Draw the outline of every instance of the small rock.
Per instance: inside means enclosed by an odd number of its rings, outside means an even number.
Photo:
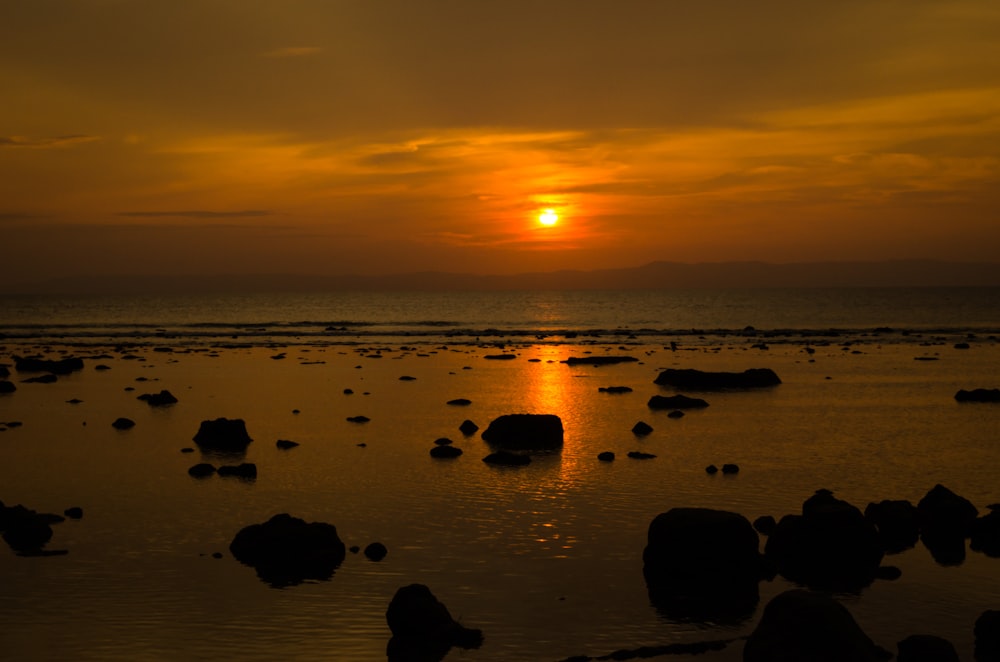
[[[373,542],[365,547],[364,554],[367,558],[373,561],[378,562],[384,559],[388,551],[384,544],[377,542]]]
[[[606,462],[610,462],[615,460],[615,453],[610,451],[606,451],[598,454],[597,458],[601,461]]]
[[[462,455],[463,451],[458,447],[450,445],[438,445],[440,446],[435,446],[430,449],[430,453],[431,457],[439,459],[449,459],[456,458]]]
[[[189,475],[196,478],[204,478],[216,473],[216,469],[212,464],[206,463],[199,463],[189,468],[188,471]]]
[[[652,459],[657,456],[654,454],[638,451],[631,451],[627,453],[627,457],[634,459]]]
[[[631,430],[635,436],[647,436],[653,432],[653,428],[648,424],[642,421],[638,421]]]
[[[128,418],[123,417],[119,417],[112,423],[112,427],[119,430],[126,430],[131,428],[135,426],[135,422]]]
[[[286,450],[294,448],[300,445],[298,442],[288,440],[280,439],[276,441],[276,447],[279,449]]]

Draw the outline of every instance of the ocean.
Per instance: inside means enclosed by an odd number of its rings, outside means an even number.
[[[452,649],[445,660],[555,660],[672,643],[733,640],[697,660],[737,660],[768,599],[795,585],[780,576],[760,584],[760,604],[748,618],[722,623],[664,613],[650,602],[641,568],[648,525],[657,514],[682,506],[726,509],[753,519],[799,512],[803,501],[821,488],[861,508],[884,499],[920,500],[936,483],[946,485],[985,512],[1000,499],[995,472],[999,459],[1000,404],[955,402],[957,389],[1000,388],[1000,288],[799,289],[267,295],[0,299],[0,363],[9,366],[16,392],[0,396],[0,500],[48,513],[82,507],[83,518],[56,524],[49,548],[66,555],[31,558],[0,548],[0,659],[65,660],[384,660],[390,635],[384,612],[398,587],[425,583],[463,625],[484,630],[481,649]],[[871,638],[889,650],[910,633],[938,634],[952,640],[962,659],[972,660],[972,624],[984,609],[1000,609],[1000,561],[968,548],[960,562],[940,563],[921,543],[882,561],[903,571],[899,579],[836,595]],[[232,557],[228,546],[239,529],[280,513],[331,523],[348,546],[382,542],[389,554],[378,562],[350,552],[331,578],[274,588]],[[537,454],[526,467],[495,467],[480,461],[491,450],[478,434],[466,436],[457,428],[467,418],[481,427],[508,412],[558,414],[566,431],[562,451]],[[771,367],[783,382],[772,388],[695,393],[710,405],[677,418],[648,407],[650,396],[678,392],[652,382],[666,368],[737,371]],[[188,476],[190,465],[233,460],[190,449],[201,420],[242,418],[253,441],[240,461],[256,463],[257,479]],[[82,357],[85,369],[40,384],[14,369],[14,356]],[[429,457],[435,441],[445,436],[465,452],[450,461]],[[629,356],[636,361],[597,366],[565,362],[585,356]],[[168,389],[178,403],[154,408],[136,397]],[[706,465],[738,464],[735,475],[707,474]],[[110,426],[122,415],[137,423],[127,431]],[[642,438],[631,431],[640,420],[654,429]],[[598,391],[610,385],[633,389],[620,395]],[[276,448],[279,438],[300,443],[290,451]],[[631,450],[656,456],[642,461],[626,457]],[[616,453],[613,463],[596,460],[603,450]]]

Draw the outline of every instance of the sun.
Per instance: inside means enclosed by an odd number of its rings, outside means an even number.
[[[559,217],[553,209],[545,209],[539,214],[538,219],[539,223],[545,226],[553,226],[557,224]]]

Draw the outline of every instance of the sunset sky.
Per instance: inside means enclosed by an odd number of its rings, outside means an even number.
[[[1000,4],[993,0],[678,2],[667,0],[326,0],[10,0],[0,13],[0,278],[8,283],[87,274],[222,273],[369,274],[429,270],[487,273],[636,266],[648,262],[872,260],[906,258],[997,262],[1000,251]]]

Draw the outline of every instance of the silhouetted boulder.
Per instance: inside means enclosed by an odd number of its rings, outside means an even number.
[[[877,503],[869,503],[864,512],[865,517],[876,526],[884,550],[888,553],[897,553],[913,547],[919,539],[919,515],[916,506],[906,500],[884,500]]]
[[[673,409],[703,408],[709,406],[708,402],[703,399],[697,398],[693,398],[680,394],[672,396],[653,395],[647,403],[648,408],[656,410]]]
[[[863,632],[847,609],[831,597],[804,590],[791,590],[780,594],[771,600],[765,608],[759,623],[746,642],[743,653],[743,662],[882,662],[891,658],[892,654],[878,646]]]
[[[155,394],[150,393],[139,395],[136,399],[147,402],[151,406],[165,406],[174,404],[178,402],[177,398],[170,393],[170,391],[164,389]]]
[[[361,415],[354,416],[348,417],[345,419],[350,422],[359,423],[366,423],[371,420],[368,416]]]
[[[255,463],[242,463],[238,465],[224,465],[219,467],[217,471],[218,475],[225,477],[231,476],[247,480],[255,480],[257,476],[257,468]]]
[[[492,445],[499,448],[523,450],[551,450],[561,448],[563,444],[563,428],[561,420],[558,416],[550,414],[507,414],[494,419],[482,434],[482,438]]]
[[[383,560],[387,554],[388,551],[384,544],[377,542],[373,542],[366,546],[364,550],[364,555],[369,559],[376,562]]]
[[[238,561],[255,568],[259,578],[274,587],[284,587],[298,584],[308,579],[325,580],[330,578],[346,556],[345,546],[338,536],[336,527],[328,523],[316,522],[307,523],[303,520],[284,513],[276,515],[266,522],[245,527],[237,533],[230,545],[230,551]]]
[[[530,464],[531,458],[527,455],[515,453],[503,450],[499,450],[484,457],[482,461],[488,464],[504,466],[524,466]]]
[[[216,473],[216,469],[213,464],[205,463],[199,463],[189,468],[188,471],[189,475],[196,478],[204,478]]]
[[[420,584],[412,584],[398,589],[386,610],[386,621],[393,635],[387,646],[387,657],[390,662],[428,662],[441,660],[453,646],[468,649],[482,646],[483,636],[481,630],[465,628],[453,619],[444,604],[438,601],[427,586]]]
[[[654,459],[657,455],[646,452],[638,451],[629,451],[626,456],[632,459],[641,459],[639,460],[648,459]]]
[[[828,490],[820,490],[803,503],[802,515],[788,515],[782,517],[769,537],[764,551],[784,578],[813,588],[850,591],[862,588],[872,583],[883,556],[882,544],[875,526],[867,520],[858,508],[834,497]]]
[[[597,459],[604,462],[609,462],[614,461],[615,457],[615,453],[610,451],[605,451],[598,454]]]
[[[710,475],[718,474],[719,470],[717,466],[713,464],[709,464],[705,469],[706,473]]]
[[[741,373],[729,372],[709,372],[693,369],[671,369],[663,370],[653,382],[658,385],[694,390],[740,389],[769,387],[781,384],[781,380],[772,369],[764,368],[749,369]]]
[[[12,393],[16,391],[16,385],[12,382],[5,380],[0,380],[0,394],[5,394]]]
[[[450,445],[437,445],[431,448],[430,453],[431,457],[439,459],[449,459],[456,458],[462,455],[463,451],[458,447]]]
[[[759,533],[768,537],[773,532],[777,525],[777,523],[774,517],[769,515],[757,517],[753,522],[753,528]]]
[[[300,445],[299,443],[289,440],[280,439],[276,441],[276,448],[283,450],[289,450],[296,447]]]
[[[73,357],[55,360],[51,360],[28,357],[24,357],[14,356],[15,363],[15,367],[18,372],[46,372],[58,375],[66,375],[76,371],[83,370],[84,366],[82,359]]]
[[[437,446],[449,446],[453,444],[453,442],[450,438],[442,437],[435,440],[434,443]]]
[[[635,436],[647,436],[653,432],[653,428],[648,424],[642,421],[638,421],[631,430]]]
[[[455,406],[467,406],[471,404],[471,400],[464,398],[458,398],[450,400],[445,404]]]
[[[981,552],[991,557],[1000,557],[1000,510],[994,508],[986,515],[975,520],[971,527],[970,546],[973,550]]]
[[[131,428],[135,426],[135,422],[128,418],[124,417],[120,417],[111,423],[113,428],[120,430],[126,430]]]
[[[897,643],[898,654],[896,662],[960,662],[957,652],[951,642],[938,636],[930,635],[912,635]]]
[[[71,507],[64,510],[64,516],[71,519],[80,520],[83,516],[83,512],[82,508],[78,507]]]
[[[730,475],[734,474],[739,473],[740,469],[737,464],[727,463],[722,466],[721,470],[723,474]]]
[[[53,534],[50,524],[60,521],[64,518],[38,513],[21,505],[7,507],[0,503],[0,529],[3,539],[13,551],[19,555],[44,555],[42,549],[49,541]]]
[[[249,436],[243,419],[236,419],[218,418],[213,420],[206,420],[201,422],[199,430],[193,439],[200,448],[228,452],[243,452],[252,440]]]
[[[601,356],[568,357],[564,362],[568,365],[587,365],[598,366],[609,365],[632,362],[637,362],[638,358],[627,356]]]
[[[466,419],[459,427],[459,430],[466,436],[470,436],[474,434],[480,427],[470,420]]]
[[[686,414],[680,410],[674,410],[667,414],[668,418],[676,419],[683,418]]]
[[[995,389],[977,388],[970,391],[962,389],[957,392],[954,397],[956,401],[963,402],[1000,402],[1000,389],[994,388]]]
[[[974,626],[975,646],[975,658],[977,662],[997,662],[1000,658],[1000,610],[985,610],[977,619]]]
[[[763,575],[763,560],[759,552],[759,538],[748,520],[741,515],[731,512],[701,508],[675,508],[656,516],[649,526],[646,546],[643,552],[643,572],[652,604],[669,617],[728,623],[741,621],[751,615],[759,599],[758,583]]]
[[[965,561],[965,540],[971,533],[972,526],[978,515],[978,509],[968,500],[956,494],[938,483],[920,501],[917,506],[921,527],[921,539],[936,561],[943,565],[958,565]]]

